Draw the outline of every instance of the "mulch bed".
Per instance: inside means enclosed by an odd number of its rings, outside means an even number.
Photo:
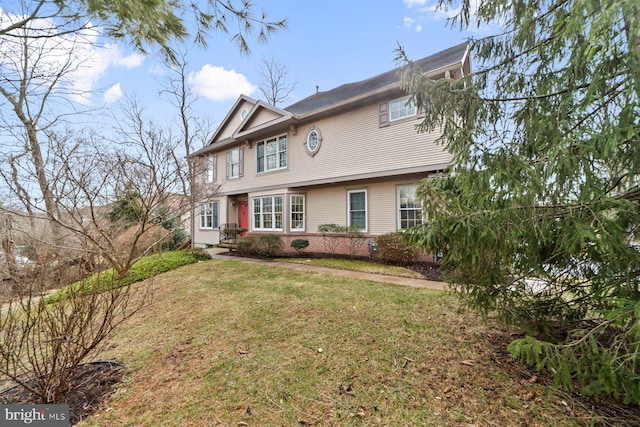
[[[70,424],[74,425],[97,411],[103,402],[107,400],[114,390],[115,386],[122,381],[126,374],[126,370],[122,364],[112,361],[96,361],[79,365],[76,369],[70,386],[72,390],[68,393],[66,402],[56,402],[68,404],[70,409]],[[0,404],[35,404],[42,403],[32,393],[20,386],[16,386],[0,392]]]
[[[440,269],[438,264],[431,262],[414,262],[416,263],[404,267],[422,274],[426,280],[438,281],[442,281]],[[283,255],[278,255],[278,258],[294,258],[327,259],[332,257],[325,253],[305,252],[300,255],[291,254]],[[333,258],[340,259],[354,259],[365,262],[386,265],[378,259],[365,257],[351,257],[347,255],[334,254]],[[221,253],[221,255],[241,257],[244,256],[234,251],[230,252]]]
[[[613,427],[635,427],[640,426],[640,407],[621,403],[612,399],[602,399],[598,400],[585,396],[579,395],[577,391],[571,392],[561,392],[567,397],[560,402],[565,408],[569,416],[580,416],[573,411],[590,412],[600,418],[596,420],[586,420],[586,425]],[[546,370],[536,371],[533,367],[529,367],[517,361],[507,350],[509,344],[514,340],[523,336],[505,330],[497,329],[493,331],[480,334],[483,339],[493,351],[490,359],[504,371],[509,373],[512,378],[516,378],[525,383],[534,381],[549,387],[553,387],[553,375]]]

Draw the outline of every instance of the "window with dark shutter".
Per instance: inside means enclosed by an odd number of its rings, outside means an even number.
[[[226,153],[226,175],[227,179],[232,178],[237,178],[243,176],[244,165],[244,161],[243,148],[239,147],[230,151]]]

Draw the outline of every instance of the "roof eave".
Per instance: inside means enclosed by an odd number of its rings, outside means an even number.
[[[292,116],[298,120],[303,120],[318,115],[322,115],[330,112],[342,108],[369,98],[389,92],[395,89],[400,89],[401,81],[398,81],[380,88],[362,94],[321,108],[297,115]],[[429,71],[426,73],[428,77],[432,77],[442,73],[447,70],[456,69],[463,65],[465,61],[461,60]]]

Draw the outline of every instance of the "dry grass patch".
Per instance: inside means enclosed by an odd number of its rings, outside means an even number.
[[[503,332],[481,325],[473,315],[459,312],[455,297],[445,292],[402,287],[287,269],[276,266],[251,265],[239,261],[208,261],[184,267],[155,278],[155,301],[121,329],[103,358],[118,358],[130,368],[131,373],[105,408],[81,425],[126,426],[238,426],[355,425],[412,426],[525,426],[582,425],[589,412],[574,406],[570,399],[541,384],[528,382],[528,373],[521,377],[496,357],[489,335]]]
[[[363,272],[367,273],[391,275],[401,277],[423,279],[424,277],[419,273],[403,267],[386,265],[378,263],[355,260],[323,258],[321,259],[299,258],[282,258],[274,260],[280,262],[288,262],[316,266],[339,269]]]

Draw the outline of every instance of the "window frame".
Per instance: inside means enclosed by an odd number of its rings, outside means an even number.
[[[203,180],[205,184],[217,182],[217,155],[212,155],[205,158],[205,164]]]
[[[226,171],[227,169],[226,178],[229,179],[235,179],[239,178],[243,176],[243,172],[244,152],[243,147],[237,147],[232,149],[227,152],[227,158]],[[233,160],[233,155],[234,151],[238,153],[238,159],[235,163]],[[233,175],[234,169],[234,165],[237,165],[237,174]]]
[[[288,140],[288,136],[286,133],[262,140],[256,143],[256,173],[261,174],[289,168],[288,167],[288,149],[289,145]],[[275,152],[271,153],[267,153],[267,147],[270,142],[275,142]],[[269,156],[275,156],[275,167],[269,167]],[[282,141],[284,141],[284,151],[282,148]],[[284,165],[282,165],[282,161],[284,158]],[[262,149],[262,156],[259,154]]]
[[[347,191],[347,225],[350,227],[355,224],[352,224],[352,213],[356,212],[360,212],[362,210],[353,210],[351,206],[352,201],[351,199],[351,195],[357,193],[364,193],[364,227],[359,229],[361,232],[366,233],[368,232],[368,189],[354,189]]]
[[[389,122],[394,122],[416,116],[418,113],[416,106],[411,99],[411,96],[407,96],[392,100],[389,103],[389,108],[388,112],[389,116]],[[393,117],[394,113],[398,114],[398,117]],[[394,109],[394,106],[400,106],[398,107]],[[413,112],[409,111],[413,108]]]
[[[213,230],[219,228],[219,201],[210,201],[201,204],[199,210],[199,229],[204,230]],[[211,218],[210,225],[207,224],[207,217]],[[209,211],[204,210],[208,207],[210,207]]]
[[[415,195],[415,191],[417,188],[417,184],[405,184],[396,186],[397,210],[397,230],[406,230],[414,226],[422,224],[424,221],[424,214],[422,204],[422,202],[416,198],[415,202],[416,202],[420,205],[419,208],[414,207],[410,208],[403,208],[402,203],[401,190],[408,188],[413,188]],[[406,218],[407,223],[410,221],[415,222],[413,225],[403,228],[402,225],[403,220],[402,215],[403,211],[409,212],[410,211],[414,212],[419,211],[419,217],[414,214],[414,218],[410,219]]]
[[[306,198],[304,194],[289,194],[289,230],[293,232],[306,232]],[[302,211],[293,211],[294,205],[293,199],[298,197],[302,198],[301,199]],[[302,216],[301,220],[301,227],[295,229],[293,226],[294,221],[293,216],[295,214],[299,214]]]
[[[266,196],[258,196],[252,198],[251,209],[251,225],[252,231],[284,231],[284,195],[268,195]],[[266,215],[271,215],[272,227],[265,227],[265,223]],[[270,213],[265,211],[265,200],[270,199],[271,209]],[[276,210],[277,206],[276,199],[280,199],[279,205],[281,209],[280,212]],[[279,214],[281,227],[276,227],[278,216]],[[256,202],[259,202],[259,212],[256,211]],[[256,215],[259,219],[259,226],[256,226]]]

